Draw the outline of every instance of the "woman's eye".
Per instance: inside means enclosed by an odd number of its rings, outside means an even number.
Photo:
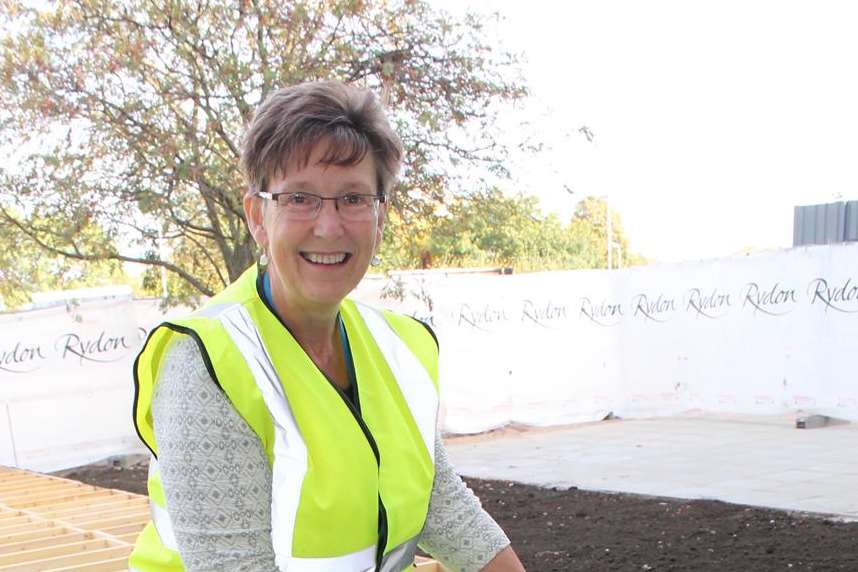
[[[363,204],[363,197],[358,194],[347,194],[342,197],[343,203],[350,206],[358,206]]]
[[[302,205],[308,203],[308,197],[301,193],[293,193],[287,196],[287,203],[293,205]]]

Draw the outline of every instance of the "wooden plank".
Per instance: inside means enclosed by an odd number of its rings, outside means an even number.
[[[95,521],[79,525],[80,528],[91,529],[97,529],[101,530],[130,525],[138,525],[142,528],[150,519],[150,515],[147,514],[143,515],[127,516],[109,519]]]
[[[25,523],[32,521],[30,517],[26,515],[20,515],[12,517],[0,519],[0,529],[7,527]]]
[[[76,481],[62,477],[57,477],[53,475],[44,475],[40,473],[36,473],[22,469],[16,469],[10,470],[0,470],[0,483],[21,482],[33,482],[33,479],[37,479],[41,481],[63,481],[69,483],[75,483],[80,484],[80,481]]]
[[[107,560],[97,563],[90,563],[84,566],[75,565],[68,567],[54,569],[52,572],[118,572],[127,571],[128,561],[127,557],[117,558],[118,559]]]
[[[27,487],[17,490],[0,492],[0,502],[10,506],[21,499],[38,500],[42,498],[66,494],[74,494],[86,489],[82,487],[70,487],[63,483],[47,486],[33,487]],[[95,487],[87,487],[88,490],[95,490]]]
[[[35,481],[29,478],[25,475],[17,476],[11,479],[7,478],[0,478],[0,485],[3,489],[12,490],[18,489],[22,486],[25,486],[43,482],[49,479],[39,479]]]
[[[12,519],[20,517],[23,513],[20,511],[10,509],[6,509],[0,505],[0,523],[8,519]]]
[[[6,554],[12,552],[25,551],[40,548],[47,546],[64,544],[86,540],[94,538],[93,532],[73,532],[68,534],[48,536],[38,539],[30,540],[14,543],[8,543],[0,545],[0,555]]]
[[[21,493],[23,489],[30,489],[34,491],[48,491],[52,489],[63,488],[99,488],[89,484],[62,479],[48,478],[37,476],[30,482],[25,481],[11,485],[7,485],[4,487],[0,487],[0,494],[5,495]]]
[[[41,506],[46,507],[67,502],[84,501],[115,495],[113,491],[90,487],[86,489],[64,491],[44,497],[30,497],[16,498],[8,501],[0,499],[5,504],[11,508],[27,509]]]
[[[20,532],[30,531],[47,528],[55,525],[49,521],[36,521],[30,520],[30,521],[22,523],[10,525],[10,526],[0,528],[0,538]]]
[[[137,539],[139,535],[139,531],[134,532],[125,534],[118,535],[115,537],[121,541],[126,542],[130,544],[135,544]]]
[[[75,566],[84,566],[84,570],[91,570],[95,566],[105,561],[126,558],[131,554],[132,547],[126,545],[95,550],[43,559],[34,561],[6,566],[0,566],[0,572],[43,572]]]
[[[20,551],[4,555],[0,555],[0,570],[3,566],[35,561],[82,552],[87,552],[112,547],[111,543],[105,539],[91,539],[64,544],[60,544],[32,549],[25,551]]]
[[[0,474],[0,483],[7,484],[11,483],[32,482],[31,473],[23,471],[5,471]]]
[[[47,492],[55,490],[60,490],[67,489],[68,485],[61,483],[47,483],[45,484],[38,484],[31,486],[23,485],[13,488],[8,488],[0,491],[0,501],[13,496],[23,494],[30,492],[34,493],[39,492]]]
[[[150,513],[148,504],[140,506],[122,507],[114,508],[111,510],[101,510],[60,517],[56,519],[66,523],[77,524],[82,526],[88,523],[96,522],[109,519],[125,517],[142,517],[147,521],[150,517]]]
[[[88,505],[87,511],[106,511],[115,508],[138,506],[148,510],[149,505],[148,498],[141,496],[136,496],[132,497],[116,495],[115,497],[107,497],[99,502]],[[80,508],[76,506],[71,507],[45,510],[39,509],[39,514],[47,518],[54,518],[61,519],[69,515],[76,515],[81,514]]]
[[[101,529],[101,531],[111,535],[116,536],[134,533],[138,534],[142,531],[145,526],[145,522],[144,524],[127,524],[122,526],[110,527]]]
[[[4,473],[0,473],[0,490],[12,487],[19,487],[24,483],[34,484],[46,482],[53,482],[57,479],[48,476],[37,474],[35,479],[33,478],[26,478],[31,474],[27,473],[18,474],[16,479],[11,479],[4,475]]]
[[[28,490],[34,491],[38,490],[42,491],[60,487],[66,487],[70,486],[67,481],[47,478],[49,479],[38,479],[32,482],[25,482],[0,486],[0,496],[11,494]]]
[[[137,542],[137,538],[141,534],[138,532],[132,532],[127,534],[119,534],[115,537],[123,542],[127,542],[129,544],[134,544]]]
[[[92,485],[65,478],[43,475],[36,473],[26,472],[22,471],[22,477],[14,483],[13,488],[19,488],[22,486],[32,486],[36,488],[51,485],[73,487],[73,488],[90,487],[94,487]],[[0,489],[5,486],[9,486],[9,484],[4,485],[2,477],[0,475]],[[102,488],[102,490],[112,490],[114,489]]]
[[[54,526],[52,527],[0,536],[0,545],[10,544],[43,538],[54,537],[69,533],[69,529],[61,526]]]
[[[61,499],[49,502],[37,503],[37,506],[23,506],[26,504],[34,504],[32,503],[18,503],[13,508],[26,509],[36,508],[43,510],[77,507],[86,507],[103,502],[104,499],[116,497],[122,496],[111,490],[94,491],[84,495],[71,495],[66,499]]]

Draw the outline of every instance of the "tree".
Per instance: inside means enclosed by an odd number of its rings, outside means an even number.
[[[120,265],[117,261],[100,261],[86,265],[67,257],[47,255],[24,234],[14,228],[2,227],[0,231],[0,308],[7,310],[16,308],[30,301],[32,293],[47,290],[57,290],[109,285],[127,281]],[[99,234],[99,229],[91,227],[79,229],[82,234]]]
[[[601,198],[589,197],[579,203],[569,224],[564,226],[555,214],[545,215],[540,211],[538,198],[521,194],[509,195],[496,188],[454,197],[442,211],[421,219],[420,224],[410,226],[408,233],[393,232],[394,240],[385,240],[381,252],[384,269],[405,268],[503,266],[520,271],[534,271],[589,268],[607,268],[607,204]],[[619,214],[612,211],[612,227],[615,267],[646,264],[644,257],[631,253]],[[399,217],[389,217],[388,226],[403,224]]]
[[[607,268],[607,240],[608,232],[607,225],[608,205],[603,198],[587,197],[578,203],[569,226],[569,233],[585,247],[582,255],[585,260],[585,267],[592,268]],[[616,211],[611,211],[611,233],[614,245],[613,262],[614,267],[618,267],[622,261],[623,266],[646,264],[646,259],[630,252],[628,240],[625,235],[620,217]]]
[[[182,284],[171,290],[178,299],[213,294],[253,263],[255,246],[243,221],[241,202],[243,183],[238,167],[240,135],[258,102],[279,86],[321,78],[338,78],[376,89],[387,103],[407,151],[403,187],[414,192],[395,194],[392,206],[406,233],[409,224],[434,211],[450,184],[449,165],[462,162],[502,171],[505,153],[492,128],[497,105],[524,97],[526,90],[509,74],[515,58],[492,49],[483,36],[484,19],[471,15],[457,21],[418,0],[238,0],[60,0],[43,12],[23,5],[24,0],[0,0],[0,22],[7,31],[0,47],[0,148],[25,150],[14,168],[5,166],[0,173],[0,224],[17,229],[43,251],[81,261],[131,261],[169,270]],[[99,239],[75,231],[81,221],[104,229]]]
[[[415,234],[405,246],[413,249],[395,257],[412,261],[419,260],[425,264],[427,253],[433,266],[508,266],[520,271],[539,270],[580,267],[584,262],[580,255],[584,247],[565,230],[556,215],[543,216],[535,197],[522,195],[508,196],[495,187],[489,190],[456,197],[448,204],[446,214],[436,216],[434,222],[421,233]]]

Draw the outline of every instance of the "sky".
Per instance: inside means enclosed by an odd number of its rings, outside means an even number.
[[[654,261],[671,262],[733,255],[748,250],[791,247],[794,205],[858,199],[858,39],[858,3],[821,0],[805,1],[720,0],[715,2],[652,0],[598,0],[588,1],[430,0],[434,5],[457,15],[467,8],[479,12],[499,12],[504,18],[497,26],[496,47],[523,55],[522,73],[533,94],[518,116],[531,123],[551,149],[531,157],[519,156],[513,163],[512,188],[540,196],[544,210],[568,217],[577,201],[588,195],[605,196],[622,219],[632,249]],[[592,143],[577,129],[586,125],[593,134]]]
[[[536,155],[516,155],[509,165],[513,176],[508,189],[539,196],[544,210],[568,219],[580,198],[603,195],[620,215],[632,250],[653,261],[668,262],[727,256],[745,251],[790,247],[794,205],[858,199],[858,3],[829,0],[720,0],[714,3],[689,0],[527,0],[427,0],[437,7],[458,15],[468,9],[484,13],[499,12],[503,19],[492,30],[496,48],[522,54],[521,72],[532,94],[522,108],[504,114],[500,134],[516,144],[523,133],[537,134],[547,148]],[[585,125],[593,135],[592,143],[578,130]]]

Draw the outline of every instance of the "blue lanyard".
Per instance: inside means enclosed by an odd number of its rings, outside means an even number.
[[[337,326],[344,353],[344,360],[350,388],[350,392],[353,396],[357,396],[357,389],[356,374],[351,349],[342,318],[338,311],[337,318]],[[274,309],[273,298],[269,276],[266,271],[263,275],[263,294],[267,303],[270,308]]]

